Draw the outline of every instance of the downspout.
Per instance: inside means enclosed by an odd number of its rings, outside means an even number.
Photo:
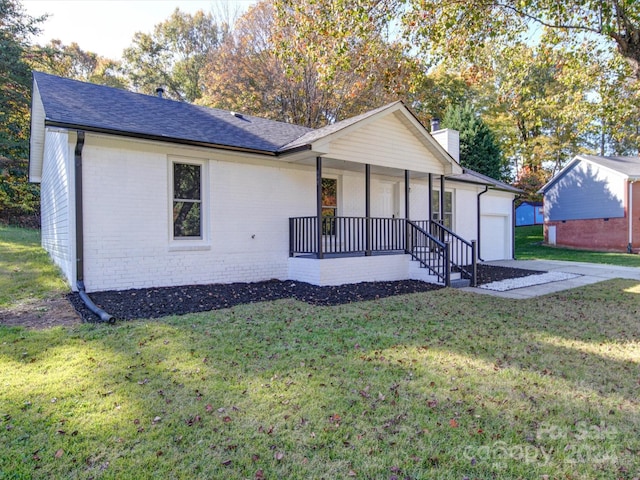
[[[512,201],[512,220],[511,235],[512,257],[515,261],[516,258],[515,253],[515,239],[516,217],[516,202],[517,196],[514,196],[513,200]],[[534,211],[534,221],[535,219],[535,209]]]
[[[75,176],[75,217],[76,239],[76,283],[79,295],[86,306],[104,322],[115,323],[115,318],[111,315],[97,306],[86,293],[84,283],[84,268],[83,203],[82,172],[82,154],[85,138],[85,132],[81,130],[77,130],[77,140],[74,154],[75,166],[74,174]]]
[[[477,258],[481,261],[485,261],[481,257],[481,199],[480,197],[489,191],[489,187],[487,184],[484,191],[480,192],[477,196]]]

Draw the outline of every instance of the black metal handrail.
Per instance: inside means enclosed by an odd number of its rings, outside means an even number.
[[[289,252],[291,256],[302,254],[313,254],[321,258],[327,254],[334,254],[363,253],[368,256],[374,252],[405,251],[406,236],[405,220],[396,218],[356,217],[344,217],[332,216],[322,217],[320,231],[318,229],[318,218],[314,216],[307,217],[295,217],[289,219],[290,239]]]
[[[318,227],[318,216],[289,218],[289,256],[302,255],[312,255],[318,258],[334,254],[360,254],[369,255],[380,252],[405,252],[411,255],[448,286],[451,272],[459,272],[462,278],[468,278],[472,286],[476,286],[477,268],[476,241],[468,242],[438,222],[420,221],[409,221],[397,218],[337,217],[331,216],[323,217]]]
[[[417,221],[416,224],[441,241],[449,244],[450,248],[450,260],[453,270],[460,272],[462,278],[468,278],[472,287],[477,285],[477,244],[475,240],[467,241],[439,222],[433,221]]]
[[[430,272],[439,278],[446,286],[450,286],[451,264],[449,258],[449,245],[435,237],[429,233],[419,225],[420,222],[407,221],[407,252]]]

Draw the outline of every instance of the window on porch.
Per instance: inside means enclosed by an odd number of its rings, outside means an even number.
[[[444,212],[443,223],[445,227],[452,229],[453,223],[453,192],[449,191],[444,191]],[[435,189],[432,193],[431,203],[432,201],[432,220],[436,222],[441,222],[440,213],[440,192]]]
[[[337,215],[337,179],[331,178],[322,178],[322,215],[323,219],[322,226],[322,233],[325,235],[335,235],[336,231],[335,224],[335,218]]]

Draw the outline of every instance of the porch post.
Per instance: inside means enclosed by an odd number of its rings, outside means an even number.
[[[365,215],[366,219],[365,234],[365,256],[370,256],[371,254],[371,185],[371,171],[370,164],[365,164]]]
[[[410,170],[405,170],[405,243],[405,252],[409,254],[409,226],[407,222],[410,220]]]
[[[444,209],[445,187],[445,176],[441,174],[440,181],[440,189],[439,196],[440,200],[439,205],[439,213],[440,221],[443,225],[444,223]]]
[[[443,173],[440,178],[439,206],[439,216],[440,224],[444,226],[444,213],[445,191],[445,177]],[[440,241],[444,241],[444,229],[439,229],[441,236]]]
[[[323,259],[322,236],[323,238],[322,231],[322,159],[319,155],[316,159],[316,184],[317,216],[317,239],[316,237],[317,245],[317,259]]]
[[[432,197],[433,189],[433,174],[429,172],[428,177],[428,225],[432,221],[433,215]]]
[[[408,221],[410,218],[410,170],[405,170],[405,217]]]

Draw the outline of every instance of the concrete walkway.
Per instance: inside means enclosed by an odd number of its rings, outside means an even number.
[[[640,281],[640,268],[588,263],[550,260],[505,260],[501,261],[486,262],[487,265],[492,265],[550,272],[562,272],[581,275],[570,279],[519,288],[502,292],[478,288],[469,287],[461,289],[476,293],[516,299],[526,299],[548,294],[616,278],[622,278]]]

